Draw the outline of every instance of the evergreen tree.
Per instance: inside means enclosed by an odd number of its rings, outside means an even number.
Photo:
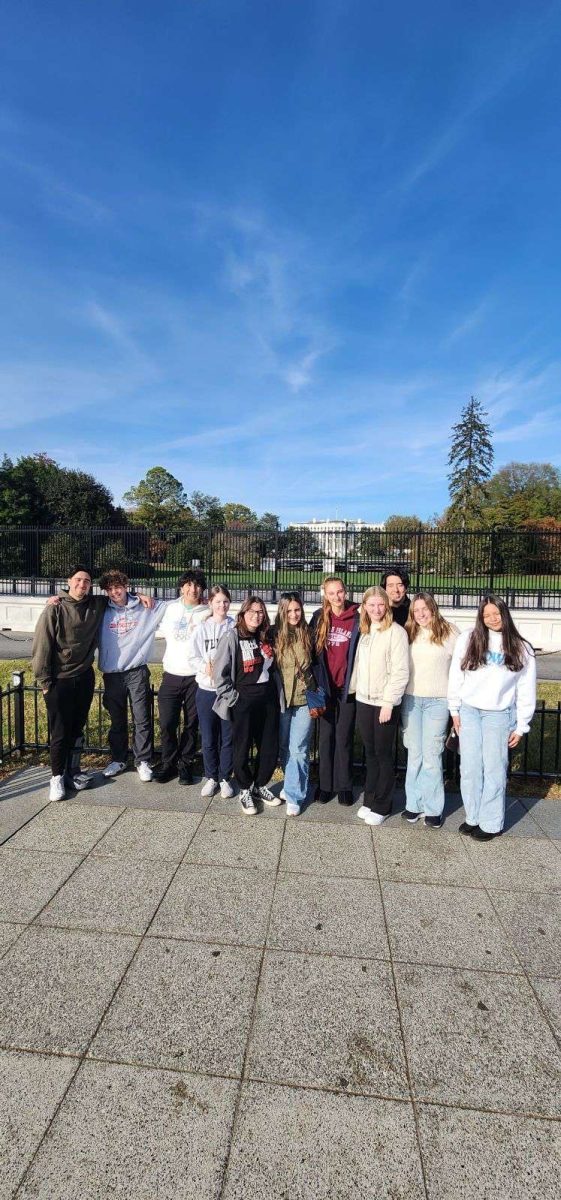
[[[482,523],[482,515],[486,497],[486,482],[490,478],[494,455],[491,439],[491,430],[486,418],[488,414],[483,409],[479,401],[472,396],[462,411],[460,421],[452,427],[452,440],[448,461],[450,468],[448,478],[451,503],[448,510],[448,523],[461,529],[474,528]]]

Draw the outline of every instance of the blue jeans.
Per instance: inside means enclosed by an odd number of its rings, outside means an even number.
[[[479,709],[462,703],[460,709],[460,762],[462,799],[468,825],[478,826],[486,832],[496,833],[502,830],[504,822],[506,785],[508,762],[508,738],[517,723],[514,708],[497,711]]]
[[[280,759],[284,772],[284,792],[288,801],[299,806],[304,803],[307,793],[309,773],[309,750],[312,728],[312,720],[307,705],[290,707],[280,714]]]
[[[206,778],[218,781],[230,779],[233,767],[233,726],[231,721],[223,720],[214,712],[212,707],[216,698],[216,691],[197,687],[196,704],[200,727],[204,773]]]
[[[403,740],[408,752],[405,786],[407,810],[433,816],[442,815],[445,800],[442,757],[449,716],[447,699],[438,697],[421,697],[405,694],[402,701],[401,716],[403,731]]]

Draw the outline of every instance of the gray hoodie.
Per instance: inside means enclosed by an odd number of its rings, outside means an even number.
[[[100,670],[104,673],[121,672],[145,665],[149,657],[155,632],[159,625],[170,602],[158,601],[152,609],[144,608],[137,596],[128,595],[126,605],[119,606],[109,599],[100,630],[98,658]]]

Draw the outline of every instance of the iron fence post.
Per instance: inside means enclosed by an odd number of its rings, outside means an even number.
[[[12,682],[14,701],[14,720],[15,748],[20,751],[24,749],[25,743],[25,718],[24,695],[24,684],[25,672],[21,671],[14,671],[12,675]]]
[[[344,580],[345,588],[347,588],[348,580],[348,522],[345,522],[345,543],[344,566]]]
[[[495,530],[491,528],[490,535],[490,551],[489,574],[489,590],[492,594],[494,591],[494,574],[495,552]]]
[[[272,602],[276,604],[277,598],[278,576],[278,565],[277,561],[278,557],[278,530],[275,533],[275,542],[273,551],[274,559],[274,569],[272,589]]]
[[[415,590],[417,594],[420,592],[421,559],[422,534],[420,528],[418,528],[416,536],[416,556],[417,560],[416,573],[416,586]]]

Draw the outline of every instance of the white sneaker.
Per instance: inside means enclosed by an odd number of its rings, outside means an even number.
[[[77,791],[81,791],[87,789],[92,784],[94,776],[88,773],[81,772],[76,775],[72,776],[71,786]]]
[[[382,824],[385,820],[386,816],[369,810],[368,815],[364,818],[366,824],[373,826],[378,826]]]
[[[240,793],[239,798],[242,809],[245,815],[255,815],[257,812],[254,802],[253,795],[250,789],[245,789]]]
[[[222,799],[228,799],[233,797],[234,793],[234,789],[229,781],[224,779],[220,783],[220,793]]]
[[[287,801],[286,804],[286,816],[296,816],[300,815],[300,808],[297,804]]]
[[[358,810],[356,816],[364,821],[371,813],[371,809],[364,805],[361,805]]]
[[[281,800],[287,802],[288,798],[283,787],[279,795]]]
[[[207,779],[203,786],[201,790],[201,797],[205,798],[212,797],[218,789],[218,783],[213,779]]]
[[[147,761],[141,761],[137,766],[137,772],[139,777],[142,782],[151,782],[153,775],[152,769]]]
[[[127,763],[118,761],[113,761],[104,769],[103,774],[105,778],[112,778],[125,771]]]
[[[270,807],[274,807],[279,806],[282,802],[281,797],[276,795],[266,787],[262,786],[263,787],[254,787],[254,793],[255,797],[261,799],[264,804]]]
[[[64,775],[51,776],[49,788],[49,801],[61,801],[65,799]]]

